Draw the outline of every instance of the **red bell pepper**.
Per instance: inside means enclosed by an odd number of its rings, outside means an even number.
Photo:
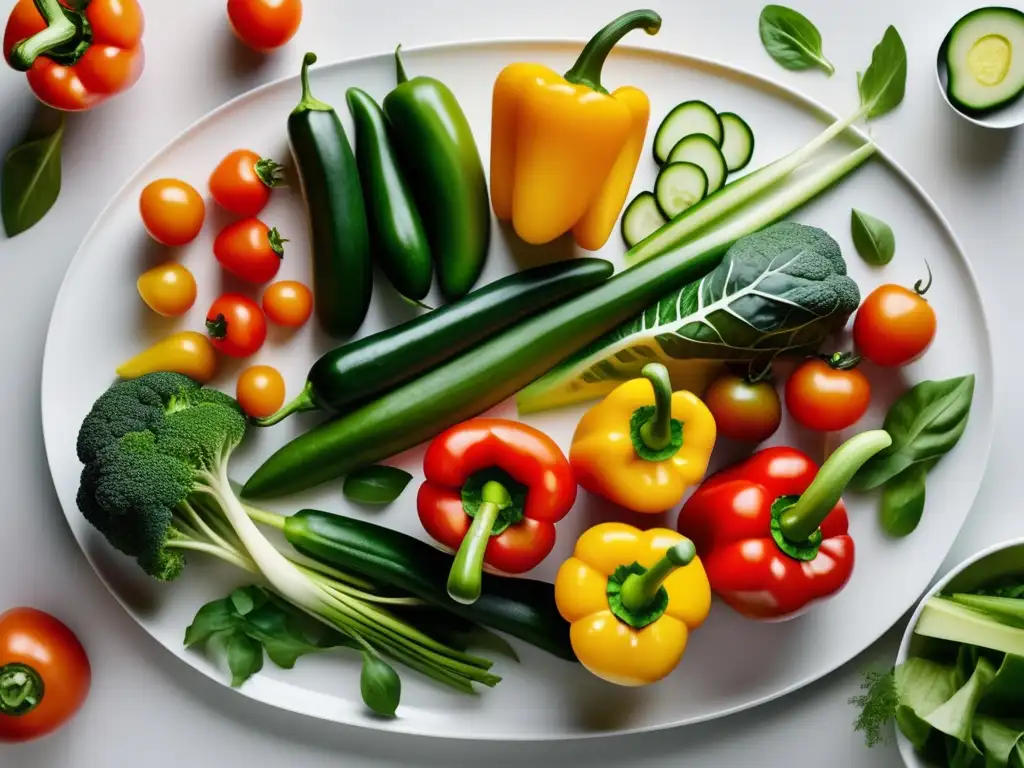
[[[841,495],[857,470],[872,456],[891,445],[891,438],[883,429],[859,434],[839,447],[820,469],[808,456],[787,446],[763,449],[742,462],[713,475],[690,497],[679,515],[678,530],[694,542],[706,570],[712,590],[727,604],[748,618],[780,620],[793,617],[816,601],[833,596],[847,584],[854,567],[854,542],[848,532],[848,517]]]
[[[555,524],[567,514],[575,502],[577,486],[568,461],[554,440],[530,426],[509,420],[477,418],[451,428],[439,435],[429,446],[424,459],[425,483],[420,487],[417,502],[419,517],[426,531],[442,545],[457,552],[447,583],[451,598],[468,604],[480,597],[482,563],[505,573],[522,573],[539,565],[555,546]]]

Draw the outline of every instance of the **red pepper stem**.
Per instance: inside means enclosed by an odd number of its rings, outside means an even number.
[[[14,717],[26,715],[37,707],[42,701],[44,694],[44,683],[37,671],[31,667],[21,663],[10,663],[0,668],[0,714]]]
[[[448,595],[457,602],[464,604],[472,604],[480,597],[482,586],[482,568],[487,545],[500,510],[511,503],[510,495],[503,485],[495,481],[489,481],[481,488],[482,502],[479,506],[471,524],[456,554],[450,570],[447,586]]]
[[[884,430],[873,430],[858,434],[841,445],[820,468],[811,484],[794,505],[780,515],[779,523],[782,534],[788,541],[799,543],[808,540],[821,525],[840,499],[848,484],[859,469],[872,457],[892,444],[892,437]]]
[[[605,60],[613,47],[629,32],[641,28],[651,35],[656,34],[660,29],[662,20],[659,14],[652,10],[636,10],[622,15],[610,23],[596,34],[586,45],[573,66],[565,75],[566,81],[574,84],[583,85],[603,94],[609,93],[600,83],[601,73]]]
[[[630,574],[623,583],[620,594],[623,607],[630,612],[641,612],[652,603],[666,578],[679,568],[688,565],[696,557],[696,549],[692,542],[686,539],[667,550],[663,558],[658,561],[643,574]]]
[[[642,376],[650,381],[654,394],[654,415],[640,427],[640,437],[644,444],[653,451],[660,451],[666,448],[672,441],[671,423],[672,419],[672,388],[669,374],[667,368],[659,363],[652,363],[645,366],[642,370]]]
[[[38,57],[56,49],[61,49],[61,56],[53,57],[68,66],[78,60],[91,42],[91,27],[83,14],[65,7],[57,0],[34,0],[35,7],[48,25],[45,29],[30,37],[17,43],[11,51],[9,62],[12,68],[23,71],[30,69]],[[69,44],[76,41],[78,45],[68,50]]]

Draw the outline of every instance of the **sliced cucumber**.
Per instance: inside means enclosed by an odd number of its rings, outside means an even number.
[[[687,162],[695,164],[703,169],[708,179],[707,195],[712,194],[723,186],[727,173],[727,165],[726,160],[719,146],[713,138],[704,134],[694,134],[680,140],[671,151],[667,159],[668,163]]]
[[[672,109],[662,122],[656,132],[653,145],[655,157],[659,164],[664,164],[672,150],[681,139],[694,134],[704,134],[713,139],[716,143],[721,144],[724,133],[723,125],[716,111],[707,104],[701,101],[694,100],[682,103]]]
[[[653,193],[644,191],[637,195],[629,204],[624,211],[621,222],[621,232],[626,245],[630,248],[645,239],[667,223],[659,208]]]
[[[988,7],[972,11],[957,22],[951,30],[944,43],[948,73],[948,96],[955,107],[968,114],[981,114],[1005,105],[1020,97],[1024,88],[1024,12],[1011,8]]]
[[[753,155],[755,143],[754,135],[748,124],[740,117],[731,111],[719,114],[724,130],[724,136],[721,146],[722,153],[725,158],[728,171],[733,172],[739,171],[748,165]]]
[[[708,178],[702,167],[690,162],[677,162],[664,165],[657,176],[654,188],[654,195],[659,209],[668,220],[673,218],[704,198],[708,189]]]

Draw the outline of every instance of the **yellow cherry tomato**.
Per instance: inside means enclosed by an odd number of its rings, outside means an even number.
[[[179,179],[159,179],[146,186],[140,196],[140,211],[145,227],[154,240],[166,246],[180,246],[191,242],[200,232],[205,216],[205,202],[193,186]]]
[[[167,263],[153,268],[143,273],[138,279],[137,284],[138,292],[145,303],[155,312],[166,317],[177,317],[188,311],[194,304],[197,294],[197,287],[195,279],[191,272],[181,264]]]
[[[285,382],[279,371],[272,367],[263,365],[256,365],[246,369],[240,374],[236,387],[236,398],[244,411],[252,418],[266,418],[278,411],[283,405],[285,398]]]
[[[160,341],[124,363],[116,369],[117,375],[124,379],[133,379],[149,373],[158,372],[176,372],[190,377],[201,383],[207,383],[212,380],[216,372],[216,352],[206,335],[191,331],[187,331],[174,334]]]

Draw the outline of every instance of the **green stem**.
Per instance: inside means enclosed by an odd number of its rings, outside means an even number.
[[[811,484],[792,507],[782,513],[779,519],[780,528],[784,537],[791,542],[804,542],[816,531],[838,502],[847,485],[859,469],[872,457],[892,444],[892,438],[885,430],[873,430],[858,434],[841,445],[820,468]]]
[[[927,282],[923,279],[917,281],[914,285],[914,291],[918,296],[923,297],[931,288],[933,281],[933,274],[927,261],[925,261],[927,272]]]
[[[41,702],[44,696],[44,684],[41,677],[35,669],[27,665],[19,663],[10,663],[0,668],[0,714],[17,717],[25,715],[34,710]]]
[[[307,52],[304,57],[301,72],[301,79],[302,95],[298,104],[293,111],[293,114],[309,111],[324,111],[329,112],[334,110],[331,106],[319,100],[312,96],[309,80],[309,67],[313,65],[317,60],[316,54],[312,52]]]
[[[642,376],[650,381],[654,392],[654,415],[640,427],[640,435],[644,444],[653,451],[660,451],[666,448],[672,441],[671,423],[672,386],[667,368],[659,363],[652,363],[645,366],[642,370]]]
[[[447,590],[450,597],[457,602],[465,604],[472,604],[480,597],[482,586],[482,568],[486,549],[493,528],[501,508],[508,505],[510,498],[508,491],[497,481],[489,481],[482,487],[482,501],[452,563],[447,584]]]
[[[15,45],[9,57],[9,62],[12,68],[22,71],[30,69],[38,57],[45,54],[52,54],[52,58],[62,64],[71,65],[78,61],[91,44],[92,38],[91,28],[83,13],[66,8],[57,0],[34,0],[35,6],[48,25],[45,29]]]
[[[247,505],[243,505],[249,517],[258,523],[262,524],[280,531],[284,531],[286,524],[286,517]]]
[[[691,541],[683,540],[667,551],[664,556],[643,574],[632,574],[627,577],[621,587],[621,599],[623,607],[629,612],[641,612],[652,603],[666,578],[679,568],[687,565],[696,557],[696,549]]]
[[[199,541],[193,541],[182,539],[173,539],[164,544],[167,548],[199,552],[213,556],[253,574],[260,574],[259,569],[251,561],[217,546]]]
[[[396,69],[396,76],[397,84],[400,85],[406,83],[409,79],[407,75],[401,55],[401,44],[397,44],[394,54]]]
[[[292,414],[319,410],[319,406],[314,402],[312,382],[307,382],[299,395],[276,412],[270,416],[262,418],[249,420],[254,425],[260,427],[268,427],[279,423]]]
[[[610,23],[596,34],[586,45],[573,66],[565,75],[565,79],[571,83],[586,86],[598,92],[608,94],[607,90],[602,86],[600,81],[602,68],[612,48],[628,33],[636,29],[643,29],[650,35],[656,34],[660,29],[662,20],[659,14],[652,10],[636,10],[622,15]]]

